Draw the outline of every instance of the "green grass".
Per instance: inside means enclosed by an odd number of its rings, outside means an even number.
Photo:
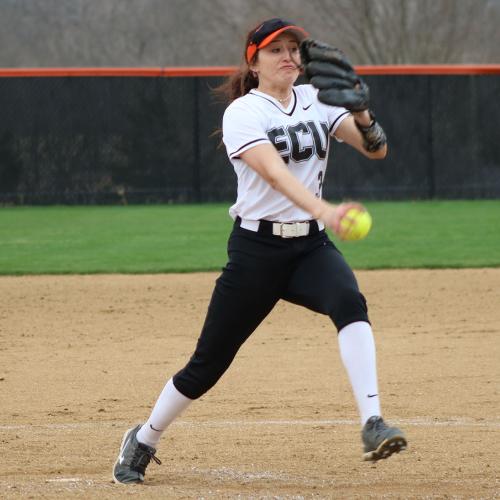
[[[360,242],[346,243],[339,245],[353,267],[360,268],[451,268],[474,267],[500,267],[500,201],[490,200],[482,201],[446,201],[379,203],[366,204],[374,220],[372,231],[366,239]]]
[[[232,224],[227,212],[229,204],[208,205],[129,206],[123,207],[20,207],[0,208],[0,274],[131,273],[183,272],[220,270],[226,260],[226,241]],[[390,202],[366,204],[374,219],[373,229],[366,240],[348,243],[336,242],[350,263],[356,269],[472,267],[500,267],[500,201],[434,201],[430,202]]]

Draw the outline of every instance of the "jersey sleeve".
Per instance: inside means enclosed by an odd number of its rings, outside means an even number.
[[[330,111],[329,121],[330,125],[329,132],[330,130],[330,135],[334,136],[336,130],[343,120],[349,116],[350,116],[350,112],[347,109],[339,107],[327,106],[332,109]],[[341,142],[338,138],[337,140]]]
[[[259,144],[271,143],[265,131],[265,125],[254,109],[240,102],[234,101],[226,110],[223,117],[223,141],[230,159],[238,158],[244,152]]]

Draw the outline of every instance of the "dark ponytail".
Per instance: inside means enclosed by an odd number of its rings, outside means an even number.
[[[221,85],[215,89],[215,92],[226,100],[231,102],[240,97],[247,94],[252,89],[258,87],[258,77],[250,70],[246,64],[243,65]]]

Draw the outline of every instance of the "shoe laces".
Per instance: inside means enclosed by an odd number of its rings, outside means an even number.
[[[131,462],[131,465],[135,467],[139,468],[144,471],[151,460],[152,460],[160,466],[162,461],[155,456],[155,452],[150,448],[145,446],[141,446],[141,442],[135,449]]]
[[[157,458],[155,454],[150,452],[150,458],[153,459],[153,460],[156,464],[161,465],[162,462],[161,461],[159,458]]]

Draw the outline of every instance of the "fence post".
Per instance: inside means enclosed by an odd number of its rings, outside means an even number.
[[[435,177],[435,165],[434,142],[433,117],[433,75],[427,75],[427,98],[428,106],[427,110],[428,120],[428,162],[427,166],[428,188],[428,193],[429,199],[434,199],[436,186]]]
[[[193,134],[194,138],[193,141],[194,153],[193,176],[193,186],[194,198],[197,203],[201,202],[201,167],[200,136],[201,132],[200,127],[200,98],[199,93],[200,89],[199,82],[200,78],[194,77],[196,78],[192,78],[193,84],[194,113],[193,122]]]

